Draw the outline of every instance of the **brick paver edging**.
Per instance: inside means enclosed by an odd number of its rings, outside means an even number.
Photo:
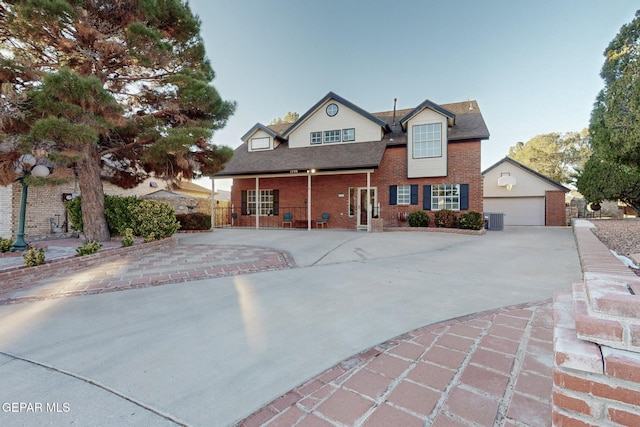
[[[553,356],[551,341],[551,302],[545,301],[500,308],[453,319],[419,328],[360,353],[336,365],[281,396],[237,424],[241,427],[299,426],[426,426],[547,426],[551,415],[551,367]]]
[[[64,271],[65,272],[81,270],[119,258],[135,255],[141,255],[153,252],[159,249],[177,245],[178,241],[173,236],[165,239],[142,243],[127,247],[111,248],[102,249],[94,254],[82,256],[75,255],[65,258],[57,259],[39,266],[31,267],[22,266],[0,272],[0,281],[3,289],[18,287],[31,282],[40,278],[52,276]]]

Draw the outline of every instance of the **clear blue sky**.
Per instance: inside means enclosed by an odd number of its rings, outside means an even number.
[[[331,90],[371,113],[393,109],[393,99],[398,98],[398,109],[415,107],[427,98],[438,104],[477,99],[491,135],[490,139],[483,142],[482,169],[488,167],[506,155],[510,146],[543,133],[579,131],[588,126],[593,103],[603,84],[599,74],[604,59],[603,52],[623,24],[629,23],[640,6],[636,0],[597,1],[593,0],[484,1],[468,0],[431,1],[425,0],[331,0],[313,1],[291,0],[191,0],[189,5],[202,21],[201,33],[216,76],[213,83],[224,99],[237,101],[237,110],[224,129],[214,135],[214,143],[235,148],[241,143],[240,139],[257,121],[266,124],[290,111],[303,113]]]

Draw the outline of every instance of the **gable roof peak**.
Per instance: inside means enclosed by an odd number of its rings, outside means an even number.
[[[455,123],[455,119],[456,115],[449,110],[439,105],[428,99],[426,99],[409,113],[401,119],[400,118],[400,123],[404,130],[407,122],[418,114],[425,109],[430,109],[446,117],[448,122],[449,126],[453,126]]]
[[[389,131],[389,127],[387,123],[342,97],[335,93],[330,91],[321,99],[315,104],[285,131],[281,135],[286,138],[296,128],[305,121],[313,114],[324,104],[329,100],[333,100],[345,106],[385,129],[385,131]]]

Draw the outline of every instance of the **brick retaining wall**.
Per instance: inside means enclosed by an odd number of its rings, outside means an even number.
[[[555,355],[553,379],[553,415],[552,422],[554,426],[640,426],[640,296],[633,293],[632,289],[638,289],[640,278],[623,265],[592,232],[590,223],[583,221],[574,222],[574,232],[584,275],[583,283],[574,284],[570,293],[557,293],[554,297],[554,351]]]
[[[156,251],[159,246],[173,246],[177,245],[177,239],[171,237],[166,239],[153,241],[148,243],[142,243],[127,247],[101,249],[98,253],[82,256],[73,256],[34,267],[20,267],[10,270],[0,272],[0,279],[3,289],[16,289],[28,284],[37,279],[54,275],[62,275],[105,263],[124,257],[135,255],[140,255]]]

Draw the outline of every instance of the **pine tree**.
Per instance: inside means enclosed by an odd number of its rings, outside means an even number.
[[[223,100],[211,84],[215,75],[207,58],[200,34],[200,19],[192,14],[187,3],[179,0],[97,1],[31,0],[27,1],[0,1],[0,141],[3,149],[0,155],[0,185],[14,181],[15,160],[24,152],[44,156],[57,168],[71,168],[77,176],[82,196],[82,209],[85,238],[104,242],[110,238],[104,215],[104,197],[101,178],[106,176],[111,182],[124,188],[134,187],[151,174],[163,179],[191,178],[216,173],[232,155],[231,149],[209,143],[214,131],[223,128],[235,109],[235,103]]]

